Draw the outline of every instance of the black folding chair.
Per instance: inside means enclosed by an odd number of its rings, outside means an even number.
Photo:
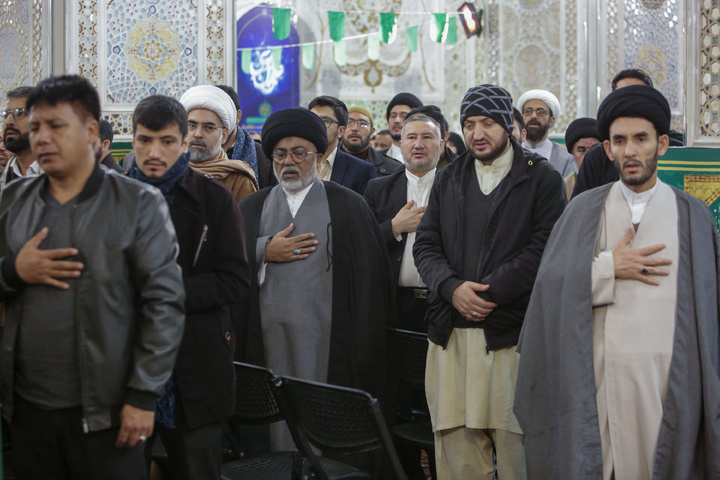
[[[401,422],[394,427],[392,432],[396,447],[407,472],[414,478],[426,478],[420,466],[421,451],[425,451],[427,455],[429,468],[432,477],[436,479],[436,473],[434,453],[434,437],[425,395],[425,374],[428,343],[427,334],[388,328],[388,342],[393,358],[393,362],[400,384],[399,418]]]
[[[276,400],[272,387],[273,375],[272,371],[261,367],[235,362],[236,384],[236,404],[233,419],[238,423],[245,425],[262,425],[282,421],[285,417]],[[301,452],[295,451],[275,452],[252,458],[243,458],[222,464],[221,472],[224,479],[233,480],[306,480],[316,478],[310,467],[310,462]],[[322,458],[319,463],[331,471],[352,472],[353,468],[328,459]],[[243,452],[240,442],[230,429],[225,429],[225,434],[235,452]]]
[[[286,415],[291,430],[296,429],[294,436],[299,447],[310,461],[314,472],[320,480],[329,480],[369,478],[370,472],[359,471],[350,475],[338,476],[326,470],[312,449],[314,447],[322,451],[324,455],[332,456],[375,451],[383,455],[385,474],[391,473],[399,480],[406,480],[380,409],[379,402],[364,391],[320,383],[285,377],[281,377],[274,381],[278,398]]]

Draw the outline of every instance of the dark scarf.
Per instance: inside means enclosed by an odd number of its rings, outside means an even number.
[[[259,181],[258,165],[257,154],[254,140],[248,132],[238,126],[237,129],[236,141],[232,152],[231,159],[244,161],[248,163],[254,171],[255,177]]]
[[[142,172],[138,167],[136,162],[133,163],[127,174],[130,177],[145,183],[152,185],[160,190],[164,196],[168,205],[171,205],[174,199],[174,195],[173,190],[176,184],[185,173],[189,167],[189,153],[185,153],[180,156],[175,164],[162,176],[158,178],[150,178],[146,176]]]

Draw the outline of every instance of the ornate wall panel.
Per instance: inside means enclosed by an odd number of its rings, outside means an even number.
[[[50,74],[51,70],[52,39],[51,34],[52,5],[50,0],[1,0],[0,8],[0,98],[4,98],[6,92],[21,85],[32,85]]]
[[[640,68],[649,73],[653,79],[655,86],[668,98],[673,114],[673,128],[684,131],[683,112],[684,107],[685,35],[684,31],[685,17],[685,2],[681,0],[609,0],[601,3],[601,30],[605,36],[600,41],[606,48],[599,48],[606,67],[600,69],[599,85],[602,99],[610,90],[610,82],[616,73],[625,68]]]
[[[136,104],[144,97],[155,94],[164,94],[178,99],[186,89],[199,84],[217,84],[232,83],[233,76],[232,55],[233,32],[230,0],[179,0],[171,2],[156,0],[78,0],[71,13],[73,23],[79,27],[68,32],[68,71],[77,72],[91,80],[98,87],[104,116],[114,124],[116,135],[129,136],[132,129],[131,114]]]

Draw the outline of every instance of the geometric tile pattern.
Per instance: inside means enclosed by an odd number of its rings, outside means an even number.
[[[702,136],[720,137],[720,83],[719,79],[720,73],[720,15],[720,7],[717,0],[702,0],[701,4],[700,25],[701,30],[700,51],[700,119],[699,123]]]
[[[49,74],[50,70],[52,50],[51,45],[51,31],[50,24],[52,17],[50,0],[1,0],[0,5],[0,98],[4,104],[4,97],[6,92],[21,85],[33,85]]]

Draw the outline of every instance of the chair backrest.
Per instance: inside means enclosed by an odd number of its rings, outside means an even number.
[[[323,451],[330,451],[338,453],[351,453],[375,450],[382,450],[389,458],[397,477],[404,480],[405,476],[380,409],[379,401],[364,391],[286,377],[274,379],[277,395],[291,430],[296,429],[296,441],[303,452],[310,460],[316,472],[321,479],[326,478],[310,444]]]
[[[428,346],[427,335],[422,333],[387,328],[389,345],[393,358],[395,367],[399,378],[414,385],[420,386],[424,386],[425,379],[426,361]]]
[[[235,396],[235,410],[233,418],[243,424],[268,424],[283,420],[284,416],[276,400],[272,386],[274,375],[271,370],[253,365],[238,362],[234,362],[236,379]]]

